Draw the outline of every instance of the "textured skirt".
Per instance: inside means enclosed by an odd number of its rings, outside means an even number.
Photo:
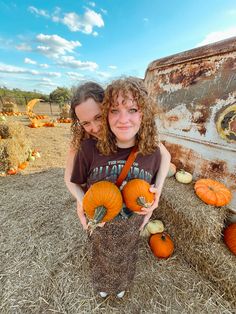
[[[129,219],[122,219],[106,223],[104,227],[97,227],[88,239],[90,250],[90,265],[92,281],[95,292],[103,291],[110,294],[119,292],[127,289],[134,277],[135,273],[137,257],[138,257],[139,228],[143,222],[144,216],[135,214],[133,214]]]

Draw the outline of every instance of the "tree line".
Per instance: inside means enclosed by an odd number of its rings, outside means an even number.
[[[56,103],[60,106],[62,106],[66,103],[70,102],[71,96],[71,89],[70,89],[63,87],[58,87],[48,95],[46,94],[40,93],[36,91],[23,91],[17,88],[13,89],[9,89],[6,87],[0,87],[0,101],[2,102],[2,106],[4,102],[12,102],[17,104],[18,105],[25,105],[32,99],[41,99],[46,102],[55,103]]]

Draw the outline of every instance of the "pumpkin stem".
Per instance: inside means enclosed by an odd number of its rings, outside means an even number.
[[[93,223],[96,224],[100,222],[101,222],[101,221],[104,217],[107,211],[106,207],[102,206],[98,206],[95,210],[95,211],[93,219]]]
[[[150,204],[148,203],[146,203],[145,197],[141,196],[137,198],[136,201],[138,205],[146,208],[150,207]]]
[[[106,207],[102,206],[98,206],[95,210],[94,216],[93,220],[89,221],[88,226],[89,235],[91,236],[91,235],[96,228],[98,223],[100,223],[105,215],[107,211]]]
[[[161,238],[164,242],[166,239],[166,235],[163,231]]]

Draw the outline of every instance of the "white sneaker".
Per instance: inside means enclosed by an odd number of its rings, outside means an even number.
[[[126,291],[122,291],[120,292],[116,295],[118,298],[122,298],[124,296],[125,292]]]
[[[103,298],[107,297],[108,293],[104,292],[99,292],[99,295]]]

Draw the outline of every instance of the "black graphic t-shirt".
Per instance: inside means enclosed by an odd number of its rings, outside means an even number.
[[[82,145],[75,158],[73,172],[72,170],[71,182],[78,184],[86,184],[86,191],[93,183],[103,180],[115,183],[133,147],[127,148],[118,148],[117,153],[107,156],[101,154],[96,147],[96,140],[92,139],[88,139],[83,141]],[[161,157],[159,147],[155,152],[149,155],[144,155],[138,154],[125,180],[128,181],[135,178],[140,178],[152,184],[154,184],[157,173],[160,165]]]

